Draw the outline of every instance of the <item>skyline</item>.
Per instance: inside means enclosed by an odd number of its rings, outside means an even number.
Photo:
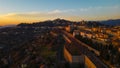
[[[65,0],[67,1],[61,0],[51,0],[53,1],[47,0],[18,0],[1,0],[0,5],[0,25],[4,25],[17,24],[23,22],[34,22],[48,20],[52,20],[57,18],[61,18],[74,21],[87,20],[100,20],[115,19],[119,19],[120,17],[120,13],[119,15],[120,9],[120,0],[89,0]]]

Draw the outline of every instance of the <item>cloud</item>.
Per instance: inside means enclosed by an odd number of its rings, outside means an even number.
[[[61,13],[63,12],[57,9],[49,12],[47,13],[49,14],[54,14]]]
[[[69,9],[63,10],[55,9],[57,10],[49,11],[48,14],[55,14],[68,13],[77,11],[79,10],[73,9]]]
[[[80,8],[80,11],[88,11],[90,9],[88,8]]]
[[[100,6],[92,7],[92,6],[85,8],[81,8],[78,10],[75,11],[81,11],[82,12],[86,11],[90,11],[103,10],[109,10],[107,9],[112,10],[120,9],[120,6],[119,5],[115,5],[113,6]]]
[[[17,13],[7,13],[9,14],[4,14],[0,15],[1,19],[3,17],[9,17],[17,15]]]
[[[76,9],[66,9],[68,10],[63,10],[63,12],[74,12],[78,10]]]
[[[24,17],[28,18],[26,17],[31,18],[29,17],[34,18],[39,17],[37,18],[44,17],[50,17],[61,16],[59,17],[67,15],[65,13],[70,11],[66,10],[60,10],[56,9],[56,10],[45,12],[32,12],[18,13],[11,13],[0,15],[0,17],[6,17],[11,18],[20,17]]]
[[[42,12],[36,11],[38,12],[34,11],[30,12],[18,13],[11,13],[0,15],[0,18],[15,19],[24,20],[22,19],[27,20],[25,19],[29,20],[34,19],[35,20],[46,19],[61,18],[71,18],[71,20],[73,16],[75,20],[76,19],[78,18],[76,17],[80,18],[81,17],[82,18],[83,17],[87,19],[88,18],[92,17],[96,17],[101,16],[102,19],[102,16],[110,16],[108,17],[112,16],[112,14],[117,17],[120,10],[120,6],[116,5],[114,6],[110,6],[102,7],[104,6],[89,7],[85,8],[71,9],[61,10],[57,9],[50,11],[43,12],[41,11]]]

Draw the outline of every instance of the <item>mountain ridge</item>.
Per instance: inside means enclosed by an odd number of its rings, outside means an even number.
[[[100,23],[104,24],[105,25],[116,26],[120,26],[120,19],[112,19],[108,20],[102,21]]]

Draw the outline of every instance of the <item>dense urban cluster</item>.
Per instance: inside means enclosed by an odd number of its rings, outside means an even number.
[[[31,24],[23,23],[16,25],[18,26],[2,28],[0,30],[0,68],[69,68],[73,66],[77,63],[77,66],[80,67],[82,66],[82,68],[88,67],[94,67],[92,68],[99,66],[98,68],[103,67],[101,68],[112,67],[120,67],[120,26],[112,26],[104,25],[98,22],[92,21],[94,22],[85,21],[75,22],[69,21],[62,19],[58,19],[51,21],[38,22]],[[81,64],[83,65],[78,65]]]
[[[91,47],[99,51],[100,54],[100,58],[106,63],[110,66],[114,66],[118,67],[120,64],[120,57],[119,59],[120,55],[120,26],[113,26],[97,25],[91,25],[91,27],[89,23],[89,26],[86,26],[86,24],[84,24],[89,22],[83,21],[76,24],[73,24],[65,27],[66,31],[70,32],[75,37],[81,41],[85,43]],[[95,23],[97,22],[92,22]]]

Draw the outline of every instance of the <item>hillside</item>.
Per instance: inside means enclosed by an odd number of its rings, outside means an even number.
[[[56,19],[54,20],[49,20],[41,22],[34,22],[30,24],[31,23],[22,23],[17,25],[19,26],[23,26],[21,27],[28,26],[35,26],[33,27],[42,26],[47,26],[51,27],[58,26],[66,26],[74,23],[74,24],[78,25],[82,25],[90,27],[95,26],[93,27],[104,26],[103,24],[97,21],[86,21],[82,22],[84,21],[75,22],[63,19]]]
[[[120,26],[120,19],[115,19],[117,20],[111,20],[101,21],[102,24],[113,26],[118,26],[116,25]]]

